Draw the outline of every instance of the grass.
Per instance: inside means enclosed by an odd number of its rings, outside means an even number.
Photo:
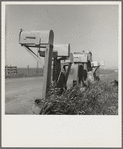
[[[63,115],[118,115],[118,88],[117,84],[114,83],[116,82],[105,83],[107,82],[99,81],[101,82],[96,82],[92,84],[90,82],[89,87],[83,88],[86,90],[80,90],[83,89],[79,86],[72,87],[72,86],[67,90],[63,91],[63,93],[59,95],[58,93],[58,89],[53,89],[52,87],[52,93],[50,90],[49,95],[46,101],[43,101],[43,105],[41,109],[41,113],[39,114],[44,114]]]

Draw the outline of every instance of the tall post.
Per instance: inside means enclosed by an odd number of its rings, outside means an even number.
[[[67,82],[69,75],[71,69],[72,63],[69,63],[68,68],[66,74],[66,79],[65,77],[66,82]]]
[[[52,59],[53,50],[53,46],[49,45],[51,46],[46,47],[45,56],[45,62],[44,69],[43,84],[43,89],[41,90],[43,90],[42,94],[42,98],[45,99],[49,88],[51,83],[51,73]]]
[[[75,63],[74,65],[74,69],[73,80],[73,86],[78,85],[78,71],[79,63]]]
[[[57,81],[58,78],[61,70],[61,64],[60,60],[57,59],[57,57],[54,57],[53,66],[53,76],[52,80],[55,81]]]
[[[56,77],[56,69],[57,61],[57,57],[54,57],[53,66],[53,75],[52,80],[55,81]]]

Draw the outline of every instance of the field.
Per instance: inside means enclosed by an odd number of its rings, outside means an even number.
[[[30,69],[26,68],[17,68],[17,74],[13,74],[9,75],[5,74],[5,78],[17,78],[32,77],[43,76],[43,68],[37,68],[39,69],[35,68],[28,68]],[[104,75],[109,74],[110,74],[114,72],[114,70],[110,69],[100,69],[100,71],[101,75],[106,74]],[[71,69],[70,74],[71,75],[73,75],[73,69]]]
[[[23,77],[17,76],[14,78],[7,77],[5,80],[5,114],[33,114],[32,111],[32,106],[34,102],[35,99],[41,99],[42,93],[43,77],[41,77],[37,75],[39,77],[34,77],[35,73],[30,75],[32,77],[30,77],[27,75]],[[113,70],[101,70],[101,75],[100,73],[101,81],[108,82],[106,81],[110,82],[114,80],[118,80],[118,73]],[[73,83],[73,76],[71,75],[70,74],[68,81],[68,85]],[[39,74],[41,74],[40,72]],[[24,75],[24,72],[23,73]]]
[[[43,76],[43,68],[37,68],[39,69],[35,68],[28,68],[30,69],[26,68],[17,68],[17,74],[15,74],[7,75],[6,73],[5,78],[18,78],[29,77],[42,76]]]

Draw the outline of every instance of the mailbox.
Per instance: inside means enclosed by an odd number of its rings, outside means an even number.
[[[58,53],[58,57],[70,57],[70,44],[56,44],[55,46],[54,44],[54,48],[53,51],[57,51]]]
[[[70,63],[73,64],[73,53],[71,53],[69,58],[64,61],[65,60],[62,61],[61,59],[61,64],[68,66]]]
[[[54,35],[53,31],[51,30],[47,31],[21,31],[19,37],[19,42],[22,46],[23,45],[31,47],[46,47],[48,45],[53,45]]]
[[[88,51],[84,52],[88,55],[87,56],[88,61],[92,62],[92,53]]]
[[[91,62],[91,66],[93,67],[94,65],[95,67],[101,65],[99,66],[104,66],[105,65],[105,61],[101,60],[100,62],[96,61]]]
[[[40,50],[41,48],[45,48],[46,49],[45,54],[45,65],[44,70],[43,87],[42,98],[45,99],[47,95],[49,88],[49,87],[51,83],[51,68],[52,62],[53,48],[54,34],[52,30],[46,31],[25,31],[21,30],[19,34],[19,42],[22,46],[26,48],[26,50],[30,53],[37,59],[39,58],[37,54],[36,56],[36,53],[31,50],[31,47],[33,47]]]
[[[91,66],[94,67],[100,66],[98,65],[100,64],[96,61],[92,61],[94,62],[91,62]]]
[[[74,59],[74,63],[82,62],[86,62],[87,64],[88,56],[86,53],[82,53],[76,52],[78,53],[74,52],[73,55]]]
[[[40,52],[39,50],[39,54],[41,57],[45,57],[45,50],[41,50]],[[56,57],[58,56],[58,52],[57,51],[53,51],[53,55],[51,56]]]
[[[55,44],[53,47],[53,57],[70,57],[70,44]],[[45,49],[41,49],[41,51],[39,51],[40,56],[45,57]]]
[[[101,60],[99,63],[100,66],[104,66],[105,65],[105,61]]]

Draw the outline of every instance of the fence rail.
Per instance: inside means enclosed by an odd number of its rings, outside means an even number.
[[[5,74],[8,75],[17,74],[17,66],[7,66],[6,64],[5,69]]]

